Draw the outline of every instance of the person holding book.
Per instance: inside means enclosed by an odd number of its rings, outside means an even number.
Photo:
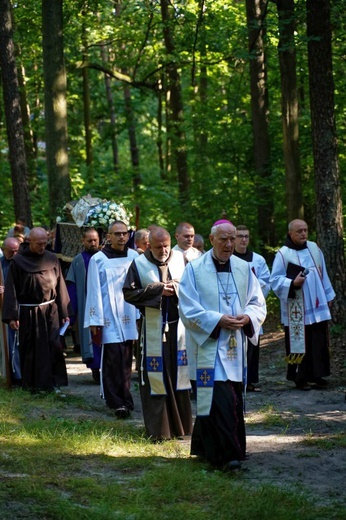
[[[288,364],[287,373],[287,379],[294,382],[299,390],[309,390],[313,388],[323,388],[329,383],[324,378],[330,374],[328,322],[331,318],[330,307],[335,296],[327,271],[323,254],[321,250],[315,242],[308,241],[308,224],[299,218],[289,222],[287,238],[284,245],[277,253],[273,263],[270,281],[272,290],[280,300],[281,310],[281,320],[285,328],[286,360]]]

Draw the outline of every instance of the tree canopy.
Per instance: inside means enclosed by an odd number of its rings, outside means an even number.
[[[253,247],[266,255],[281,243],[286,233],[288,216],[281,91],[282,85],[282,52],[294,47],[298,110],[301,189],[289,196],[302,200],[305,218],[309,224],[313,237],[317,228],[314,165],[312,140],[309,89],[308,43],[305,2],[296,1],[293,13],[285,19],[278,11],[278,2],[252,2],[261,13],[254,27],[247,17],[245,1],[191,0],[168,2],[164,0],[119,0],[115,1],[71,0],[63,2],[63,50],[67,81],[66,98],[68,169],[72,200],[88,194],[121,202],[133,213],[139,207],[139,225],[161,224],[172,231],[180,220],[192,221],[198,233],[208,236],[211,223],[223,214],[236,223],[246,223],[252,231]],[[44,58],[42,8],[46,2],[31,0],[12,4],[13,28],[17,67],[23,75],[20,91],[24,106],[25,136],[34,151],[32,160],[27,159],[32,214],[35,225],[54,221],[56,209],[49,195],[44,85],[49,59]],[[343,87],[346,34],[342,0],[335,0],[331,13],[335,119],[339,143],[338,154],[340,173],[345,169],[345,95]],[[265,175],[259,170],[254,149],[254,114],[251,107],[250,67],[259,52],[264,52],[266,71],[268,156],[269,168]],[[0,173],[5,203],[0,214],[2,236],[15,218],[5,120],[2,116],[0,131],[1,148]],[[282,23],[294,23],[293,40],[283,40]],[[249,45],[249,31],[255,31],[254,42],[261,36],[261,47]],[[270,225],[274,231],[267,238],[263,232]],[[341,195],[345,197],[344,178],[341,174]],[[264,137],[256,133],[259,151]],[[59,183],[55,188],[60,207],[59,187]]]

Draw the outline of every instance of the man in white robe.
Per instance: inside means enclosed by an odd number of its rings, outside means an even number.
[[[243,260],[248,262],[259,282],[264,296],[266,298],[270,290],[270,272],[264,257],[253,251],[249,247],[250,233],[246,225],[241,224],[236,226],[236,235],[234,255]],[[247,392],[258,392],[262,389],[258,386],[255,385],[259,382],[259,368],[260,346],[260,337],[255,345],[248,338],[247,361]],[[262,328],[260,334],[264,334]]]
[[[138,337],[136,321],[139,317],[139,313],[134,306],[125,302],[122,292],[122,288],[128,268],[133,259],[139,255],[133,250],[126,247],[128,236],[127,226],[122,221],[116,221],[110,226],[107,237],[109,243],[99,252],[92,256],[90,260],[87,278],[87,297],[85,307],[85,317],[84,326],[89,327],[94,341],[102,343],[101,366],[101,392],[109,408],[113,409],[115,414],[119,418],[127,418],[134,407],[133,399],[130,390],[132,366],[133,342]]]
[[[314,388],[324,388],[328,382],[323,378],[330,374],[328,322],[331,318],[329,308],[335,296],[326,268],[324,257],[322,252],[315,242],[308,241],[308,226],[306,222],[297,218],[288,225],[288,234],[284,246],[277,252],[273,264],[270,282],[274,292],[280,300],[281,310],[281,321],[285,327],[286,361],[288,362],[287,379],[295,382],[297,388],[301,390],[309,390],[313,388],[307,383],[314,383]],[[305,268],[306,272],[302,274]]]
[[[214,465],[228,471],[239,468],[241,460],[245,459],[246,442],[243,410],[242,387],[246,385],[246,336],[257,342],[259,332],[266,315],[266,304],[258,281],[247,263],[233,256],[234,245],[236,230],[232,223],[226,220],[216,221],[211,230],[210,238],[212,249],[199,258],[187,264],[180,286],[180,315],[195,345],[197,368],[197,415],[192,435],[191,454],[201,456]]]
[[[175,236],[177,243],[173,248],[173,250],[183,253],[186,262],[193,260],[199,257],[203,253],[193,246],[195,234],[194,227],[190,223],[186,222],[182,222],[178,224],[176,229]]]

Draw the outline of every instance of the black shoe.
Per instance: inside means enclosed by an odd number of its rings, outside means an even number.
[[[100,370],[98,369],[92,369],[92,376],[95,383],[100,384]]]
[[[117,408],[114,412],[115,416],[119,418],[120,419],[124,419],[130,416],[130,412],[128,408],[124,406]]]
[[[314,380],[314,384],[313,388],[319,388],[317,389],[324,388],[327,386],[328,386],[328,381],[322,378],[317,378]]]
[[[311,386],[307,385],[309,384],[305,382],[297,383],[296,381],[295,385],[296,383],[296,388],[299,390],[303,391],[307,391],[311,390]]]
[[[236,460],[233,460],[228,462],[222,467],[222,471],[225,472],[230,472],[241,468],[241,464],[240,461]]]

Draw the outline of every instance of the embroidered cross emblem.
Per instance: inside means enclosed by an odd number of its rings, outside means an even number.
[[[291,316],[294,321],[298,321],[302,319],[302,312],[300,306],[296,305],[295,305],[293,309],[291,311]]]
[[[96,314],[95,309],[94,307],[91,307],[89,311],[89,316],[91,317],[95,315]]]
[[[180,357],[179,356],[180,364],[185,365],[189,364],[188,363],[188,361],[186,351],[182,351]]]
[[[197,329],[201,328],[201,320],[198,318],[194,318],[196,319],[192,319],[191,322],[192,327]]]
[[[159,366],[159,364],[157,360],[155,359],[157,358],[152,358],[151,363],[150,361],[150,365],[155,372]]]
[[[104,327],[109,327],[111,323],[109,319],[105,319],[104,322]]]
[[[207,385],[207,384],[210,380],[211,379],[206,370],[204,370],[201,375],[200,378],[200,379],[205,386]]]
[[[126,315],[125,314],[122,318],[122,321],[124,325],[128,325],[130,322],[130,317]]]

